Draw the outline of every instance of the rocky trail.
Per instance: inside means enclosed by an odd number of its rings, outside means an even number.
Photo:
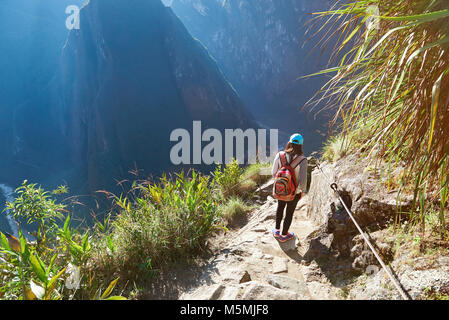
[[[181,295],[180,299],[207,300],[211,299],[234,300],[242,299],[247,300],[255,299],[259,300],[272,299],[290,300],[295,299],[305,300],[318,299],[339,299],[339,289],[332,286],[328,280],[315,264],[306,265],[303,258],[308,250],[308,237],[320,228],[307,218],[307,196],[298,203],[291,229],[296,235],[295,239],[282,243],[272,236],[271,230],[273,229],[277,202],[269,196],[266,202],[252,214],[247,224],[235,233],[218,253],[207,264],[198,280],[198,286]]]
[[[284,243],[280,242],[270,233],[274,226],[277,201],[271,197],[271,181],[259,188],[254,199],[260,206],[252,211],[227,232],[221,232],[209,240],[209,253],[190,264],[177,266],[158,278],[156,283],[148,290],[144,299],[215,300],[342,300],[349,299],[364,300],[368,299],[383,300],[402,299],[400,294],[379,264],[329,186],[329,178],[338,183],[339,189],[358,222],[385,263],[389,266],[403,288],[412,299],[426,299],[431,295],[438,298],[449,296],[449,248],[431,245],[431,240],[417,246],[412,234],[394,233],[391,228],[396,212],[397,191],[384,189],[379,183],[378,173],[382,168],[373,169],[370,163],[360,160],[356,154],[331,164],[321,164],[322,171],[310,167],[311,183],[309,193],[298,203],[290,230],[295,233],[296,238]],[[411,196],[405,196],[399,204],[405,211],[411,204]]]

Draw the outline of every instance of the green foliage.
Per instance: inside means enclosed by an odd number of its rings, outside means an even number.
[[[56,202],[57,200],[51,197],[49,192],[45,191],[39,186],[38,188],[36,184],[30,184],[25,180],[20,187],[15,190],[17,197],[13,203],[7,202],[5,210],[17,220],[25,219],[28,224],[37,223],[38,225],[38,230],[36,236],[38,243],[42,243],[45,239],[53,234],[55,222],[62,217],[62,212],[66,206]],[[60,188],[53,192],[53,194],[59,193],[63,190],[61,186]]]
[[[38,252],[35,245],[27,242],[19,229],[19,239],[10,236],[10,240],[6,240],[6,236],[0,232],[1,240],[0,257],[2,258],[0,266],[2,281],[3,285],[0,290],[6,299],[43,300],[47,300],[62,299],[63,284],[61,280],[66,270],[64,263],[58,259],[58,250],[47,248],[47,252],[43,253]]]
[[[120,289],[125,290],[128,283],[136,285],[157,275],[158,271],[182,260],[188,259],[205,248],[207,238],[218,229],[227,230],[225,226],[234,218],[253,209],[241,199],[254,190],[261,179],[257,172],[263,165],[258,164],[243,170],[235,160],[225,166],[220,166],[214,171],[213,178],[193,171],[188,174],[181,172],[169,177],[164,176],[155,183],[144,181],[134,182],[130,191],[125,195],[112,195],[113,205],[109,214],[86,230],[75,229],[71,227],[72,216],[65,214],[65,207],[55,197],[65,194],[67,190],[64,186],[50,193],[35,185],[25,182],[17,191],[17,197],[14,202],[8,203],[7,207],[16,219],[24,219],[28,223],[37,223],[39,229],[37,243],[29,243],[20,232],[19,240],[0,233],[0,297],[7,299],[92,299],[120,300],[125,298],[113,294]],[[247,188],[248,193],[242,192]]]
[[[206,238],[221,224],[220,213],[217,209],[219,198],[212,188],[208,176],[202,176],[193,170],[189,177],[182,172],[174,175],[173,179],[169,179],[164,175],[156,185],[146,182],[136,185],[133,191],[127,196],[115,197],[115,210],[119,212],[111,225],[111,229],[102,239],[104,245],[98,247],[96,254],[97,264],[104,273],[117,273],[124,279],[135,279],[153,275],[153,271],[184,258],[188,257],[204,247]]]
[[[448,293],[446,289],[446,292],[441,292],[431,288],[426,288],[423,293],[422,299],[427,300],[449,300],[449,291]]]
[[[60,195],[67,194],[68,192],[68,187],[64,185],[59,186],[57,189],[56,189],[52,191],[52,194],[55,195]]]
[[[253,209],[254,207],[246,203],[245,202],[245,201],[240,198],[236,197],[232,197],[229,199],[224,203],[220,205],[219,210],[227,223],[231,223],[237,218],[245,214]]]
[[[57,223],[63,216],[62,211],[65,207],[40,187],[35,184],[29,184],[25,181],[21,187],[16,190],[18,196],[13,202],[7,204],[7,208],[12,211],[15,218],[26,218],[27,223],[37,222],[39,230],[37,242],[28,242],[20,230],[18,239],[11,235],[0,234],[0,297],[4,299],[45,300],[74,299],[107,299],[116,285],[110,285],[103,295],[98,295],[106,279],[97,279],[92,275],[89,260],[94,239],[88,230],[83,233],[70,228],[70,215],[66,216],[62,229]]]
[[[348,148],[346,138],[342,135],[336,135],[338,136],[331,137],[325,144],[323,148],[323,159],[332,163],[344,157],[347,153]]]
[[[212,174],[214,178],[213,183],[224,198],[228,198],[232,196],[239,194],[237,188],[239,186],[240,180],[243,170],[234,158],[233,161],[227,164],[226,164],[224,168],[219,164],[216,169]]]
[[[270,176],[260,174],[261,169],[268,168],[270,164],[261,163],[251,164],[245,168],[241,168],[237,161],[234,158],[233,161],[224,166],[218,165],[214,172],[212,174],[214,178],[212,182],[213,187],[217,189],[221,196],[224,200],[237,197],[246,199],[251,197],[251,196],[256,189],[269,179]]]
[[[235,195],[243,199],[249,199],[253,196],[255,191],[264,183],[271,177],[271,173],[270,164],[256,163],[248,166],[244,169],[240,177],[238,185],[235,188]],[[269,171],[269,176],[265,173],[261,175],[261,171]]]
[[[449,89],[449,2],[445,0],[423,1],[361,0],[341,2],[338,9],[315,14],[324,22],[323,27],[332,25],[339,42],[333,49],[333,58],[340,57],[336,67],[319,73],[336,73],[319,92],[314,100],[317,104],[326,100],[328,108],[337,111],[333,123],[341,122],[342,133],[347,136],[357,130],[369,132],[361,147],[369,154],[375,154],[388,162],[404,162],[406,169],[403,179],[403,186],[409,181],[415,181],[415,206],[417,210],[410,213],[419,215],[421,223],[425,223],[422,196],[426,193],[425,189],[439,184],[440,191],[426,194],[445,204],[447,200],[449,148]],[[441,207],[441,232],[443,237],[445,232],[444,211],[448,209]],[[374,16],[373,5],[379,9],[380,16]],[[373,18],[378,19],[378,23],[366,23]],[[330,39],[323,37],[322,44],[328,43]]]

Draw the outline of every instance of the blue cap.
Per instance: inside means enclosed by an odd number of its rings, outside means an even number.
[[[291,143],[299,145],[303,145],[304,140],[301,134],[296,133],[294,134],[290,137],[289,143],[290,141]]]

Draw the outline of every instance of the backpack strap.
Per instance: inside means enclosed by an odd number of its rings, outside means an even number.
[[[288,165],[288,163],[286,158],[286,154],[285,152],[281,152],[279,153],[280,157],[281,167],[284,167]]]
[[[296,158],[291,161],[290,166],[293,168],[295,168],[303,162],[306,158],[307,157],[301,156],[297,156]]]

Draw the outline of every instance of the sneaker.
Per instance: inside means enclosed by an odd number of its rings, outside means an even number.
[[[276,229],[273,229],[272,231],[273,235],[275,238],[279,238],[280,236],[280,230]]]
[[[280,235],[279,237],[279,241],[281,242],[285,242],[294,238],[295,236],[293,232],[288,232],[288,234],[286,235]]]

